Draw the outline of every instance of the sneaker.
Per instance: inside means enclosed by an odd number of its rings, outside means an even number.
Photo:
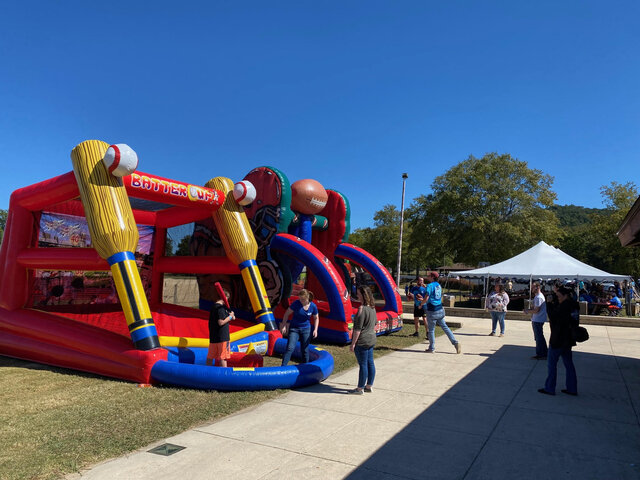
[[[562,389],[561,392],[567,394],[567,395],[576,396],[578,395],[577,392],[571,392],[565,389]]]
[[[434,349],[428,348],[424,351],[427,353],[434,353]]]
[[[541,360],[548,358],[546,357],[548,356],[543,356],[535,355],[531,357],[532,359]]]
[[[363,395],[364,391],[357,388],[356,389],[350,390],[346,393],[350,394],[359,395]]]
[[[500,333],[499,337],[504,337],[504,333]]]
[[[463,353],[462,352],[461,344],[459,342],[455,344],[456,353],[459,354]]]
[[[543,388],[539,388],[541,389],[538,389],[538,392],[543,394],[550,395],[555,395],[555,393],[550,392]]]
[[[416,333],[412,334],[412,336],[417,337],[419,337],[419,332],[414,332]]]
[[[495,336],[496,335],[495,332],[492,332],[488,335],[491,336]]]
[[[372,387],[369,386],[365,386],[364,388],[364,392],[371,393],[372,391]]]

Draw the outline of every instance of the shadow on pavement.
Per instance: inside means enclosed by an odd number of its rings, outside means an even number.
[[[507,345],[502,347],[450,389],[399,433],[374,453],[346,478],[353,479],[375,478],[442,479],[640,479],[640,359],[574,352],[574,362],[577,368],[579,396],[574,398],[559,392],[565,387],[564,366],[559,361],[557,396],[540,395],[536,390],[543,385],[547,371],[546,361],[530,360],[531,348]]]

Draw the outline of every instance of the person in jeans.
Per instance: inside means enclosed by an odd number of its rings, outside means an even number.
[[[284,314],[280,329],[283,336],[288,335],[288,341],[286,350],[282,360],[282,366],[286,366],[290,360],[297,343],[300,342],[301,363],[309,363],[309,350],[310,336],[317,337],[319,319],[317,306],[312,302],[313,294],[304,288],[299,292],[298,299],[291,304]],[[311,324],[313,321],[313,332],[311,332]]]
[[[428,283],[426,287],[426,291],[425,296],[421,303],[421,307],[426,305],[426,310],[428,326],[428,337],[429,345],[425,351],[432,354],[435,350],[435,326],[439,325],[447,336],[459,355],[462,351],[461,346],[447,325],[445,319],[445,312],[442,303],[442,289],[438,281],[439,274],[436,272],[430,272],[427,276]]]
[[[524,310],[524,313],[528,313],[532,314],[531,320],[536,346],[535,355],[531,358],[539,360],[548,358],[547,357],[548,350],[543,330],[543,326],[547,319],[546,299],[545,298],[541,291],[541,287],[539,281],[532,284],[532,293],[534,293],[533,304],[533,308]]]
[[[495,336],[498,322],[500,326],[500,337],[504,336],[505,330],[505,319],[509,297],[501,283],[496,283],[494,292],[490,294],[487,300],[487,308],[490,312],[492,320],[492,328],[490,336]]]
[[[411,288],[408,294],[408,298],[414,300],[414,322],[415,332],[412,336],[419,337],[419,332],[420,318],[423,318],[426,332],[428,330],[426,313],[422,304],[421,303],[426,292],[426,288],[422,277],[417,277],[417,284]]]
[[[353,334],[350,350],[355,353],[359,366],[359,376],[357,388],[349,391],[349,393],[361,395],[365,392],[371,392],[376,372],[374,361],[373,353],[376,340],[375,327],[377,320],[374,299],[370,289],[366,286],[359,286],[357,293],[357,299],[361,304],[354,319]]]
[[[576,302],[572,297],[572,288],[561,286],[556,289],[557,300],[549,305],[549,318],[551,331],[548,355],[548,375],[546,379],[544,388],[538,389],[541,394],[555,395],[557,376],[557,361],[562,357],[566,372],[566,389],[560,390],[565,394],[577,396],[577,377],[572,358],[572,347],[576,345],[572,335],[572,328],[578,326],[579,320],[577,312],[579,308]]]

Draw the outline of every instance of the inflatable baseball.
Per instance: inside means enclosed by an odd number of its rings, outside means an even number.
[[[103,158],[103,161],[109,173],[117,177],[123,177],[129,175],[135,171],[138,165],[138,157],[135,151],[125,144],[116,144],[108,147],[108,148]]]
[[[233,194],[236,201],[239,205],[243,206],[250,205],[255,199],[257,194],[254,185],[250,182],[245,180],[239,182],[234,185]]]

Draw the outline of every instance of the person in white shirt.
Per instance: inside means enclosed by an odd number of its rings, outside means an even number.
[[[531,320],[536,344],[536,354],[531,358],[538,359],[546,359],[548,350],[547,344],[544,336],[543,327],[547,319],[546,300],[541,291],[541,287],[539,281],[532,284],[532,291],[535,295],[533,299],[533,308],[524,310],[524,313],[528,313],[532,314]]]
[[[496,283],[494,292],[490,294],[486,302],[487,308],[491,314],[492,322],[492,328],[490,336],[495,336],[498,322],[500,326],[500,337],[503,337],[505,332],[505,319],[508,303],[509,305],[509,296],[505,291],[503,285],[499,283]]]

